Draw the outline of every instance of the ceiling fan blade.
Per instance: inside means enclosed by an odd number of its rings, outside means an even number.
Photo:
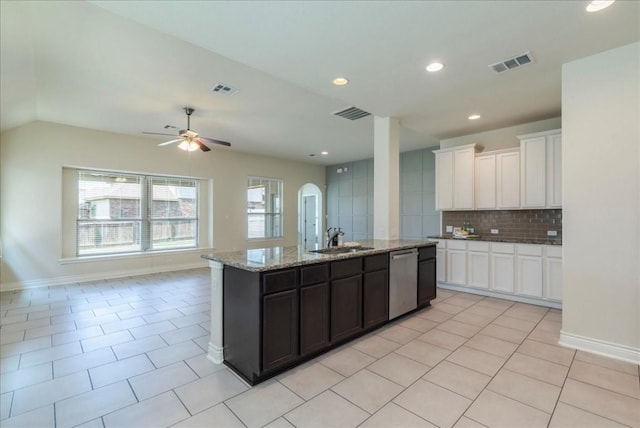
[[[176,134],[159,133],[153,132],[141,132],[144,134],[156,135],[171,136],[176,136]]]
[[[210,143],[217,144],[229,147],[232,145],[229,142],[213,139],[205,137],[198,137]]]
[[[198,144],[200,148],[203,152],[207,152],[211,150],[210,148],[203,143],[200,139],[195,139],[196,143]]]
[[[184,140],[181,138],[177,138],[179,139],[176,139],[168,141],[158,144],[158,146],[163,146],[171,144],[182,141]]]

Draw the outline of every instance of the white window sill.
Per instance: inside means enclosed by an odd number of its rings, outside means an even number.
[[[57,262],[62,265],[68,264],[92,262],[105,261],[109,261],[125,259],[145,258],[164,255],[175,254],[204,253],[212,251],[213,248],[192,248],[188,249],[182,249],[170,250],[154,251],[140,252],[121,254],[112,254],[89,256],[62,258]]]

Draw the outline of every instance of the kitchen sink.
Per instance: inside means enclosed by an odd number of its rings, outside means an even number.
[[[315,250],[308,251],[314,253],[327,254],[335,254],[352,253],[362,251],[371,250],[375,248],[371,247],[364,247],[361,246],[357,247],[332,247]]]

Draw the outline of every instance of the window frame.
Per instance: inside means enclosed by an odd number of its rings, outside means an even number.
[[[246,188],[246,201],[247,205],[246,212],[247,216],[246,221],[246,225],[247,241],[279,240],[284,238],[284,197],[285,193],[284,188],[285,183],[283,179],[270,177],[256,176],[248,176]],[[267,211],[268,202],[265,202],[265,213],[260,213],[250,212],[249,203],[250,205],[249,194],[249,190],[253,187],[255,187],[256,181],[262,182],[266,181],[270,185],[277,184],[279,189],[278,194],[279,198],[278,202],[279,208],[277,212],[271,210]],[[250,217],[261,214],[264,216],[264,223],[263,230],[264,232],[262,236],[250,236]],[[266,233],[268,229],[279,231],[279,235],[270,234]],[[273,223],[273,219],[277,216],[278,218],[277,223]],[[271,222],[266,221],[269,216],[272,220]],[[272,226],[267,227],[268,223]]]
[[[74,227],[76,236],[74,246],[75,258],[80,259],[88,259],[98,257],[137,255],[163,252],[196,250],[200,248],[200,230],[201,180],[197,178],[157,174],[124,172],[89,168],[70,168],[73,172],[77,194],[75,205]],[[81,214],[82,210],[80,194],[80,185],[83,174],[91,174],[115,177],[135,178],[139,189],[138,216],[129,218],[101,219],[83,218]],[[134,237],[134,244],[138,247],[132,250],[114,247],[115,251],[97,251],[91,252],[81,251],[80,242],[80,227],[82,223],[91,223],[114,222],[139,222],[137,244]],[[153,185],[162,185],[163,180],[166,183],[177,182],[180,188],[180,181],[190,185],[185,187],[193,187],[192,210],[193,216],[181,217],[158,216],[153,212],[154,208]],[[192,231],[186,245],[179,245],[162,248],[158,246],[154,239],[154,224],[164,221],[174,221],[193,222]],[[170,228],[172,233],[175,228]]]

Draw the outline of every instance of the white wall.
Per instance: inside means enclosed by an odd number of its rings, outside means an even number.
[[[480,146],[478,152],[499,150],[508,148],[519,147],[518,135],[523,135],[532,133],[558,129],[562,128],[560,117],[513,126],[504,128],[447,139],[440,140],[440,148],[442,149],[475,143]]]
[[[174,147],[157,147],[157,141],[146,138],[104,132],[44,122],[35,122],[6,132],[0,136],[0,232],[2,247],[0,286],[2,290],[162,271],[206,265],[199,255],[205,251],[114,258],[98,261],[61,264],[62,250],[62,167],[72,166],[123,171],[200,177],[213,182],[213,209],[204,211],[203,226],[213,230],[213,245],[216,250],[233,250],[254,247],[297,245],[297,225],[298,189],[306,183],[313,183],[323,190],[325,181],[324,166],[240,153],[236,148],[214,148],[210,153],[195,152],[191,155]],[[249,175],[284,179],[284,238],[279,240],[251,242],[246,241],[246,184]]]
[[[635,43],[563,65],[562,77],[563,170],[564,282],[563,322],[561,343],[634,361],[640,364],[640,63],[640,43]]]

